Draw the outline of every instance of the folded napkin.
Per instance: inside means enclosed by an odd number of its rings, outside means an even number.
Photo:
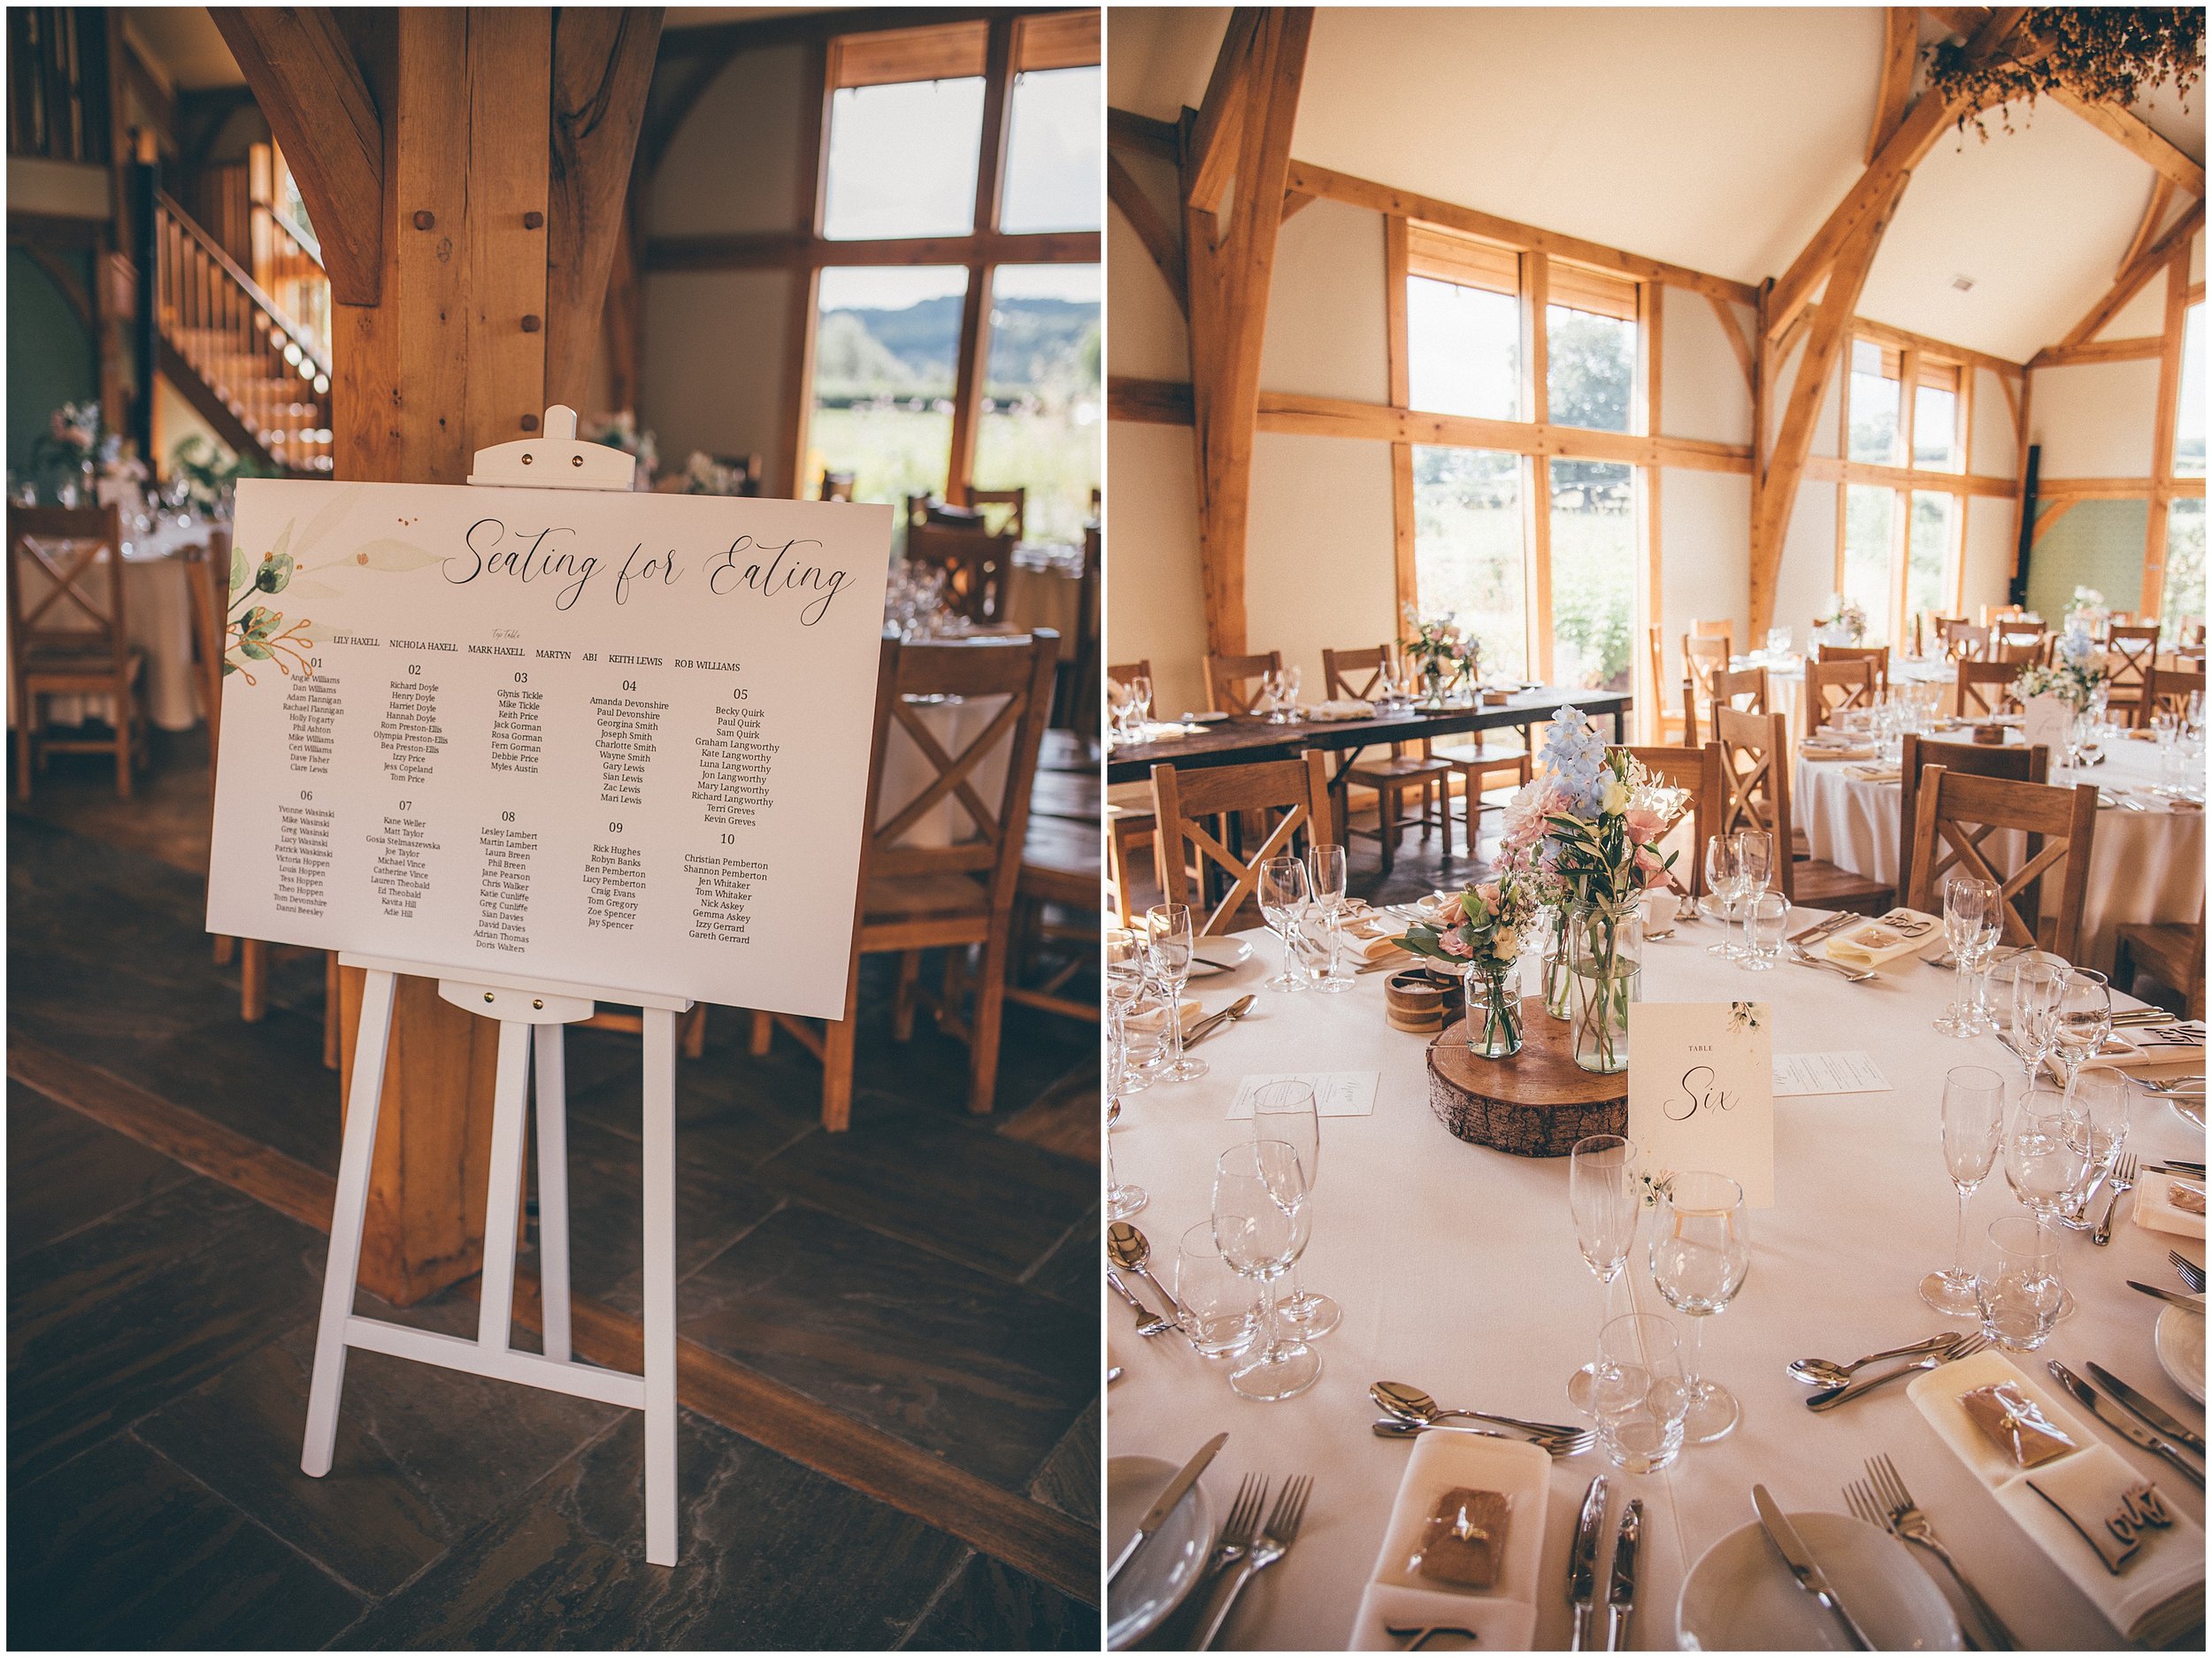
[[[1848,768],[1849,775],[1856,779],[1874,783],[1897,782],[1901,780],[1901,767],[1857,764]]]
[[[1402,925],[1392,925],[1376,936],[1353,940],[1352,949],[1366,962],[1376,962],[1400,951],[1401,948],[1394,941],[1404,933]]]
[[[1375,712],[1373,702],[1363,699],[1348,698],[1326,701],[1310,705],[1305,710],[1310,718],[1324,721],[1350,720],[1372,718]]]
[[[2032,1472],[2024,1483],[2063,1516],[2098,1553],[2109,1574],[2123,1575],[2159,1532],[2171,1528],[2172,1514],[2151,1485],[2124,1463],[2118,1467],[2078,1456],[2063,1459],[2051,1470]]]
[[[1825,739],[1814,736],[1804,739],[1800,745],[1800,753],[1804,758],[1825,760],[1870,760],[1876,752],[1874,744],[1869,742],[1847,741],[1841,738]]]
[[[1155,1008],[1129,1016],[1127,1023],[1131,1028],[1149,1032],[1165,1030],[1165,1010],[1162,1008]],[[1180,1021],[1186,1031],[1201,1014],[1202,1003],[1197,997],[1185,997],[1179,1004]]]
[[[1425,1643],[1422,1651],[1505,1651],[1527,1649],[1534,1631],[1535,1608],[1525,1600],[1507,1600],[1476,1595],[1414,1588],[1377,1582],[1369,1584],[1362,1598],[1348,1646],[1349,1650],[1405,1651],[1409,1639],[1389,1634],[1391,1627],[1472,1630],[1476,1639],[1440,1634]]]
[[[1830,960],[1855,968],[1872,968],[1920,949],[1942,936],[1940,918],[1902,907],[1887,911],[1884,916],[1847,928],[1823,941],[1824,952]]]
[[[2143,1174],[2135,1190],[2133,1218],[2137,1226],[2200,1240],[2206,1237],[2206,1216],[2199,1198],[2199,1206],[2193,1212],[2175,1203],[2175,1186],[2181,1178],[2154,1173]],[[2201,1192],[2205,1183],[2200,1179],[2186,1183]]]
[[[2168,1025],[2116,1027],[2099,1053],[2084,1062],[2083,1069],[2121,1069],[2133,1071],[2172,1067],[2177,1074],[2191,1074],[2201,1069],[2205,1053],[2203,1025],[2178,1020]]]
[[[2071,1496],[2104,1477],[2124,1489],[2143,1485],[2143,1477],[2061,1401],[2056,1387],[2026,1376],[2005,1353],[1993,1348],[1928,1371],[1907,1386],[1908,1395],[1947,1445],[1991,1492],[2001,1508],[2129,1641],[2154,1646],[2167,1645],[2204,1617],[2205,1536],[2202,1529],[2173,1505],[2171,1526],[2149,1531],[2116,1576],[2108,1569],[2103,1555],[2053,1503],[2028,1486],[2032,1479]],[[2032,1398],[2054,1424],[2083,1448],[2032,1470],[2021,1470],[1970,1420],[1959,1397],[1978,1388],[2009,1381]]]

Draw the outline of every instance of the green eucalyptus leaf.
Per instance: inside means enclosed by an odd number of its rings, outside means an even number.
[[[256,573],[255,583],[259,591],[273,595],[281,591],[289,584],[295,567],[295,561],[288,554],[272,554],[264,560]]]
[[[270,658],[273,652],[257,638],[242,639],[240,649],[242,654],[250,659],[264,660]]]

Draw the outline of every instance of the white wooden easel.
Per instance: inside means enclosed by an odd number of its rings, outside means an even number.
[[[684,998],[342,952],[340,965],[366,970],[366,981],[346,1118],[311,1378],[302,1469],[316,1478],[331,1470],[347,1350],[355,1347],[644,1411],[647,1561],[672,1568],[678,1559],[673,1177],[675,1018],[694,1005]],[[500,1024],[479,1329],[473,1342],[356,1315],[352,1311],[397,975],[437,979],[442,999]],[[601,1001],[640,1009],[643,1036],[643,1370],[641,1376],[578,1362],[571,1357],[563,1026],[591,1017]],[[557,404],[546,412],[543,436],[478,451],[470,484],[627,490],[635,462],[621,450],[575,441],[575,411]],[[509,1344],[533,1050],[538,1133],[543,1355],[515,1350]]]

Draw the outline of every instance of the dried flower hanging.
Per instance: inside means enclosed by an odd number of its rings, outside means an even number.
[[[2152,91],[2170,88],[2186,109],[2187,95],[2202,73],[2204,10],[2193,8],[2078,7],[2031,9],[2003,50],[1975,61],[1958,42],[1938,43],[1929,50],[1929,91],[1959,104],[1961,131],[1970,122],[1985,142],[1989,136],[1983,118],[1993,110],[2008,133],[2010,102],[2023,98],[2032,109],[2039,93],[2063,91],[2086,101],[2124,108]]]

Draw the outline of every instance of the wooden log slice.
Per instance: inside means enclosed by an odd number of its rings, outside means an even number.
[[[1434,1114],[1454,1137],[1517,1155],[1538,1157],[1566,1156],[1578,1140],[1595,1134],[1624,1134],[1626,1127],[1626,1074],[1600,1075],[1583,1071],[1571,1059],[1572,1026],[1545,1013],[1540,995],[1522,999],[1524,1048],[1511,1058],[1486,1059],[1469,1052],[1462,1020],[1455,1019],[1432,1041],[1427,1053],[1430,1104]]]

